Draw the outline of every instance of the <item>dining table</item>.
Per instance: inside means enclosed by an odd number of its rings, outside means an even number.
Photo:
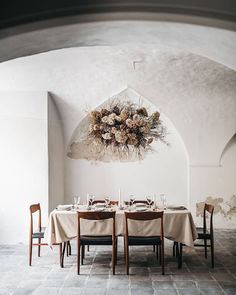
[[[66,242],[77,237],[77,226],[78,224],[77,211],[96,210],[94,211],[109,210],[115,210],[116,212],[115,224],[116,236],[125,236],[125,216],[124,212],[127,210],[139,211],[148,210],[164,211],[163,224],[165,238],[184,244],[188,246],[192,247],[197,236],[197,233],[191,212],[187,209],[183,207],[172,207],[165,210],[158,208],[154,209],[150,208],[138,208],[134,209],[128,208],[123,209],[116,206],[108,209],[94,206],[92,209],[80,204],[76,209],[72,206],[68,209],[59,209],[59,207],[51,212],[49,216],[48,225],[46,229],[45,235],[48,245],[52,246],[53,244],[58,243]],[[81,235],[92,235],[97,236],[106,235],[110,235],[112,231],[112,220],[83,220],[82,218],[80,226],[81,230]],[[136,236],[154,236],[160,234],[160,220],[155,220],[141,221],[131,220],[129,226],[129,235]]]

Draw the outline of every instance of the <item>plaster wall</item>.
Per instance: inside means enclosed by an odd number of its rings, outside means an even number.
[[[207,166],[202,165],[190,167],[190,193],[191,197],[190,202],[192,212],[195,212],[196,220],[197,224],[202,226],[202,219],[197,209],[196,204],[203,202],[207,199],[214,202],[215,206],[214,225],[219,228],[235,228],[236,220],[236,184],[235,180],[236,174],[236,139],[234,137],[230,145],[225,152],[221,160],[221,164],[214,166]]]
[[[0,164],[0,198],[1,202],[0,211],[0,221],[1,227],[0,244],[12,244],[22,242],[27,243],[28,239],[29,223],[29,205],[40,202],[42,209],[42,218],[45,223],[48,215],[48,158],[47,117],[47,92],[30,92],[12,91],[10,92],[0,92]],[[1,87],[3,81],[1,79]]]
[[[64,204],[64,156],[65,158],[64,151],[64,142],[62,126],[61,118],[56,105],[50,95],[48,95],[48,150],[49,172],[49,213],[59,204]]]
[[[227,143],[235,132],[236,120],[235,114],[236,108],[236,78],[235,71],[209,59],[186,51],[171,50],[167,51],[148,46],[139,46],[139,49],[131,46],[119,47],[103,47],[77,48],[61,50],[18,59],[0,64],[0,78],[2,90],[16,89],[29,91],[42,89],[50,91],[59,111],[62,121],[65,147],[64,154],[74,131],[87,112],[103,102],[110,97],[129,87],[147,99],[170,119],[183,141],[189,156],[190,181],[189,186],[191,206],[195,213],[196,203],[210,195],[223,197],[225,203],[229,202],[231,194],[235,194],[235,172],[234,168],[235,150],[230,152],[232,158],[225,167],[218,168],[222,152]],[[65,200],[71,203],[73,194],[85,194],[89,192],[101,195],[105,193],[104,187],[107,186],[107,193],[116,194],[118,186],[124,190],[124,194],[134,193],[134,182],[122,172],[127,168],[119,163],[112,168],[104,163],[103,170],[107,179],[102,179],[97,167],[84,162],[75,162],[65,159]],[[157,182],[157,193],[168,191],[158,182],[160,174],[155,178],[152,173],[151,180]],[[102,185],[91,187],[91,175],[99,179]],[[224,216],[220,215],[217,224],[220,228],[226,221]],[[107,176],[113,173],[114,188],[110,186]],[[134,175],[134,171],[138,171],[140,166],[134,167],[131,164],[129,173]],[[131,184],[129,190],[122,187],[127,179]],[[235,217],[227,224],[231,227],[235,227]],[[141,177],[137,176],[134,181],[141,182]],[[145,176],[145,186],[149,185],[147,176]],[[155,170],[145,168],[147,172]],[[87,180],[84,171],[88,174]],[[172,190],[168,194],[173,195]]]

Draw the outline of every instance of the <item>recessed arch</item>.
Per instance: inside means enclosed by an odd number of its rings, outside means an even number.
[[[154,147],[156,150],[153,154],[149,154],[141,161],[104,161],[94,162],[88,161],[90,155],[80,157],[78,154],[72,155],[66,159],[67,172],[66,179],[66,187],[67,195],[71,195],[76,191],[82,195],[87,195],[85,189],[89,187],[91,193],[98,195],[110,194],[114,196],[120,186],[123,191],[123,197],[127,198],[128,194],[135,193],[139,199],[148,193],[154,195],[162,192],[166,193],[170,203],[176,203],[181,202],[187,206],[189,201],[189,162],[187,150],[179,133],[171,121],[161,112],[161,118],[163,122],[167,126],[169,133],[167,139],[170,144],[170,148],[160,143],[156,143]],[[120,99],[124,98],[136,102],[140,101],[151,111],[158,107],[130,88],[127,88],[115,95],[116,98]],[[86,116],[78,124],[75,131],[68,146],[69,152],[71,147],[71,143],[81,139],[81,131],[87,123]],[[113,97],[109,98],[96,108],[106,105]],[[91,183],[88,179],[97,179]],[[83,145],[83,150],[90,148]],[[78,152],[82,150],[78,148]]]
[[[224,148],[221,154],[219,162],[221,166],[222,164],[222,160],[227,152],[232,146],[236,144],[236,132],[228,141],[224,147]]]

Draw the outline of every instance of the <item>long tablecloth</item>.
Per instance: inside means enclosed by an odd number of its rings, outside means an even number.
[[[193,243],[197,236],[196,228],[190,211],[186,210],[167,210],[164,211],[164,236],[169,239],[174,241],[181,242],[188,246],[193,246]],[[64,242],[74,238],[77,236],[77,211],[63,211],[55,210],[50,213],[49,220],[45,235],[47,242],[50,246],[56,243]],[[155,220],[151,221],[130,221],[129,226],[129,235],[138,236],[154,236],[160,234],[160,221]],[[81,220],[81,235],[109,235],[112,231],[112,220],[101,220],[95,221],[85,220]],[[125,217],[123,209],[116,212],[116,235],[125,235]]]

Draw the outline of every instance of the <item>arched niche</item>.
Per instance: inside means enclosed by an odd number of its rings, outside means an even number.
[[[151,195],[165,193],[169,203],[178,203],[188,205],[188,179],[189,175],[188,168],[188,155],[184,144],[177,130],[171,121],[161,112],[161,119],[166,127],[168,132],[167,139],[169,146],[159,142],[153,142],[154,152],[147,154],[143,160],[129,159],[122,161],[113,160],[107,161],[94,161],[93,157],[89,161],[89,147],[83,146],[79,148],[80,140],[83,141],[83,135],[86,131],[87,117],[78,123],[77,127],[73,132],[72,137],[67,149],[66,172],[66,195],[69,199],[74,194],[80,195],[84,201],[87,193],[94,194],[98,199],[106,195],[110,195],[113,199],[118,199],[118,190],[121,189],[122,199],[128,199],[129,194],[135,194],[138,199],[145,198],[146,195]],[[151,111],[158,110],[158,106],[156,106],[130,88],[126,89],[105,101],[96,108],[104,106],[114,99],[114,97],[120,100],[124,99],[145,105]],[[78,143],[78,148],[77,153],[71,154],[71,146]],[[82,150],[82,155],[77,154]]]
[[[236,146],[236,133],[235,133],[226,144],[221,154],[220,159],[220,165],[222,165],[222,163],[224,160],[224,158],[227,154],[229,152],[233,149],[234,146]]]

